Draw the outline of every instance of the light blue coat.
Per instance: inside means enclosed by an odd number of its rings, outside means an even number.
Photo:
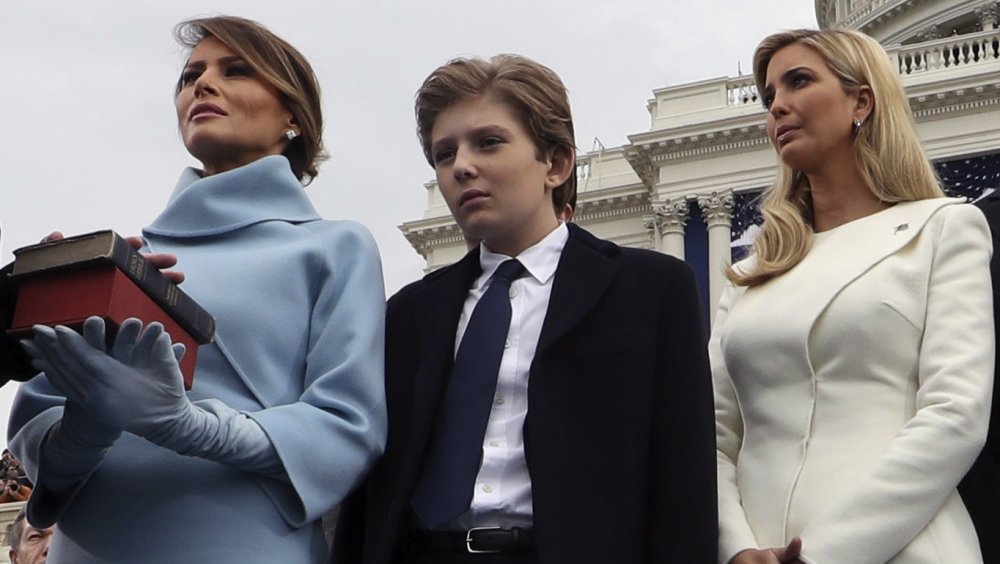
[[[384,291],[379,256],[371,235],[354,222],[321,220],[283,157],[273,156],[203,180],[194,169],[185,171],[166,208],[144,232],[151,251],[175,253],[187,278],[182,288],[217,318],[216,342],[200,347],[191,401],[214,398],[258,421],[270,439],[285,475],[271,479],[202,459],[185,457],[125,433],[61,516],[48,561],[81,563],[268,562],[325,562],[327,550],[318,519],[351,491],[383,449],[386,431],[384,389]],[[20,388],[10,419],[11,447],[33,477],[37,477],[38,452],[47,431],[61,416],[63,397],[41,376]]]

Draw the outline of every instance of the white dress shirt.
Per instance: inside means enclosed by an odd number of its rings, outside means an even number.
[[[480,245],[482,274],[475,280],[468,294],[458,325],[455,344],[457,350],[473,311],[499,265],[510,258],[517,258],[526,269],[525,275],[512,283],[510,290],[512,315],[504,351],[499,369],[495,396],[484,438],[482,463],[475,484],[470,510],[446,525],[447,529],[464,529],[487,526],[530,527],[532,523],[531,484],[524,453],[523,440],[523,427],[528,406],[528,378],[550,298],[552,284],[561,254],[568,239],[568,229],[561,223],[549,235],[516,257],[511,257],[490,251],[484,243]]]

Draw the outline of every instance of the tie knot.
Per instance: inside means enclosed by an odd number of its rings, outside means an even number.
[[[509,259],[499,265],[495,273],[494,278],[495,279],[499,277],[505,280],[508,285],[513,281],[524,275],[525,271],[525,267],[516,259]]]

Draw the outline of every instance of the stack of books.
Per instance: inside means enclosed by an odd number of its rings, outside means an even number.
[[[148,262],[115,231],[105,230],[51,242],[28,246],[14,251],[15,261],[0,271],[0,287],[0,322],[6,330],[5,342],[0,348],[0,380],[27,380],[36,372],[30,365],[30,360],[15,341],[31,336],[33,325],[64,325],[79,330],[86,318],[97,315],[103,318],[111,336],[125,319],[135,317],[147,324],[154,321],[161,322],[174,343],[184,343],[187,352],[180,363],[186,388],[192,387],[198,346],[212,341],[216,324],[212,316]]]

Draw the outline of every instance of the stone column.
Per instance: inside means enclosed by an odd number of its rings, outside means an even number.
[[[698,196],[698,201],[708,232],[708,254],[710,319],[714,317],[721,295],[726,283],[724,270],[731,262],[731,219],[734,206],[734,198],[731,190]]]
[[[662,239],[661,251],[683,260],[685,257],[685,246],[684,231],[689,215],[689,211],[686,199],[682,197],[667,200],[653,206],[657,229]]]

